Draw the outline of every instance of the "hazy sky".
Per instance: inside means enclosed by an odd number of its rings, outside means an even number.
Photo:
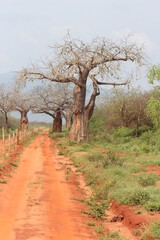
[[[61,41],[68,29],[74,37],[78,37],[87,42],[96,36],[104,36],[109,38],[122,36],[130,32],[135,33],[135,39],[140,42],[144,42],[146,46],[146,50],[152,64],[160,62],[160,18],[159,14],[160,6],[160,0],[55,0],[0,0],[0,27],[1,31],[0,44],[0,73],[18,70],[32,61],[33,62],[37,59],[48,54],[49,50],[48,45],[56,42]]]
[[[85,41],[90,41],[93,37],[100,36],[104,36],[107,38],[118,38],[131,32],[135,33],[135,40],[141,43],[145,43],[146,50],[149,60],[152,64],[156,63],[160,63],[160,18],[159,14],[160,8],[160,0],[55,0],[0,0],[0,28],[1,32],[0,39],[0,74],[2,73],[19,70],[29,64],[50,53],[49,46],[53,43],[61,41],[69,29],[72,36],[80,38]],[[144,88],[149,88],[149,86],[146,79],[142,76],[142,80],[137,82]],[[34,115],[31,120],[37,120],[37,115]]]

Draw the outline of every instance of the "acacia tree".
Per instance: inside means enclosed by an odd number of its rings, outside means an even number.
[[[4,115],[5,119],[5,124],[7,132],[8,132],[9,128],[8,119],[8,113],[12,111],[13,109],[13,105],[12,94],[10,89],[8,90],[6,86],[2,84],[0,86],[0,112]]]
[[[21,114],[20,123],[19,129],[20,127],[21,131],[22,129],[26,129],[28,125],[28,117],[27,115],[30,110],[31,110],[32,106],[32,97],[30,93],[24,93],[15,91],[14,94],[14,101],[13,99],[14,106],[14,110],[19,112]]]
[[[58,84],[52,84],[52,85],[36,87],[33,91],[33,100],[32,98],[33,103],[32,110],[33,113],[44,113],[52,117],[53,119],[53,132],[61,132],[62,130],[62,117],[66,117],[66,113],[69,108],[73,107],[73,98],[70,90],[61,86]]]
[[[93,113],[95,104],[96,97],[100,94],[99,85],[107,85],[118,86],[127,84],[127,81],[121,81],[121,66],[128,62],[135,62],[140,66],[143,60],[143,49],[133,42],[130,41],[130,38],[126,38],[118,42],[111,41],[104,38],[96,38],[90,43],[85,43],[79,40],[73,39],[68,36],[62,44],[53,46],[54,54],[54,60],[47,61],[43,61],[42,66],[33,66],[29,69],[24,69],[20,72],[19,79],[32,80],[38,79],[43,80],[48,80],[53,82],[66,83],[70,82],[75,85],[73,94],[74,100],[73,115],[74,113],[74,120],[71,128],[69,137],[71,141],[81,141],[88,140],[88,122]],[[86,94],[89,81],[92,85],[92,93],[88,102],[86,99]],[[127,68],[123,72],[122,76],[124,80],[124,74]]]

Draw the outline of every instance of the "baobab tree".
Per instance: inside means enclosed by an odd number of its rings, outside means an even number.
[[[33,91],[33,95],[32,102],[33,100],[32,111],[34,113],[44,113],[52,117],[53,119],[53,132],[61,132],[62,130],[62,117],[66,116],[66,113],[68,109],[72,107],[73,109],[73,99],[71,90],[68,88],[63,88],[65,87],[58,85],[60,84],[49,84],[51,85],[44,86],[40,86],[36,87]]]
[[[129,62],[131,63],[135,62],[139,67],[144,61],[143,47],[131,41],[130,37],[128,37],[123,40],[116,42],[102,38],[96,38],[90,43],[84,43],[83,41],[72,39],[69,35],[62,44],[53,46],[54,54],[54,60],[47,60],[39,63],[38,66],[30,66],[32,68],[24,69],[20,72],[19,77],[20,80],[47,80],[64,84],[65,83],[70,83],[74,84],[74,93],[73,91],[74,103],[73,112],[74,116],[74,120],[71,128],[69,137],[71,141],[81,141],[88,140],[88,123],[93,113],[95,104],[96,97],[100,94],[99,86],[106,85],[116,86],[125,85],[129,82],[121,79],[129,79],[123,74],[132,67],[124,64]],[[86,94],[89,82],[92,84],[92,93],[89,100],[87,102]],[[126,65],[126,69],[122,67]],[[124,70],[122,75],[122,68]]]
[[[9,128],[8,119],[8,113],[12,111],[13,111],[13,103],[12,94],[10,89],[8,90],[7,86],[3,84],[1,84],[0,87],[0,112],[4,115],[5,119],[5,124],[7,132],[8,132]]]
[[[18,92],[15,89],[14,96],[14,101],[13,99],[14,106],[14,110],[19,112],[21,114],[20,123],[20,130],[27,128],[28,122],[28,117],[27,115],[30,110],[31,110],[32,104],[32,97],[30,93],[26,93]]]
[[[63,111],[63,116],[65,120],[66,124],[66,128],[69,129],[71,128],[73,121],[73,104],[69,104],[66,108],[64,112]]]

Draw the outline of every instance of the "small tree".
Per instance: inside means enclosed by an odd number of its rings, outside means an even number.
[[[75,85],[73,94],[74,100],[73,115],[74,113],[74,120],[71,128],[69,137],[71,141],[81,141],[88,140],[88,122],[93,113],[95,104],[96,97],[100,94],[99,86],[106,85],[117,86],[122,85],[126,85],[128,81],[120,81],[125,78],[124,73],[128,67],[130,69],[127,65],[122,75],[122,70],[121,66],[128,62],[135,62],[139,65],[141,65],[143,61],[143,54],[142,47],[138,47],[136,43],[131,41],[128,37],[123,40],[116,42],[102,38],[96,38],[91,43],[87,44],[82,41],[73,39],[68,36],[62,44],[53,46],[55,51],[54,60],[47,61],[43,61],[42,66],[34,66],[29,69],[24,69],[20,72],[19,77],[20,80],[33,80],[37,79],[42,80],[48,80],[53,82],[66,83],[70,82]],[[92,84],[92,93],[89,100],[87,101],[86,95],[89,82]]]
[[[154,90],[150,92],[150,96],[148,102],[146,110],[147,110],[147,114],[151,121],[153,125],[154,129],[158,129],[160,126],[160,90],[158,89],[154,89]]]
[[[68,109],[73,107],[73,98],[70,90],[61,86],[58,84],[51,84],[47,86],[36,87],[33,91],[33,96],[34,96],[32,100],[33,102],[32,111],[35,113],[44,113],[52,117],[53,119],[53,132],[61,132],[62,130],[62,117],[66,116]]]
[[[9,128],[8,119],[8,113],[12,111],[13,111],[13,104],[12,93],[10,89],[8,91],[8,89],[5,85],[1,84],[0,87],[0,112],[4,115],[5,119],[5,124],[7,132],[8,132]]]
[[[151,120],[155,129],[158,129],[160,125],[160,93],[160,85],[156,86],[154,91],[152,93],[148,103],[147,109],[147,113]],[[158,65],[154,65],[149,69],[148,73],[148,77],[149,83],[153,84],[157,82],[159,83],[160,79],[160,64],[156,64]]]

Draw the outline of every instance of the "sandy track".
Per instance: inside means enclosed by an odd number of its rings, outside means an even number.
[[[64,170],[61,169],[58,160],[59,157],[56,150],[51,146],[52,142],[50,138],[45,134],[40,134],[31,145],[26,148],[21,156],[20,163],[18,167],[12,175],[7,185],[0,186],[1,191],[0,194],[0,240],[22,240],[26,239],[35,240],[46,240],[51,239],[64,240],[95,239],[95,235],[87,225],[86,223],[87,219],[81,215],[82,203],[72,200],[75,196],[75,185],[68,182],[65,178]]]

